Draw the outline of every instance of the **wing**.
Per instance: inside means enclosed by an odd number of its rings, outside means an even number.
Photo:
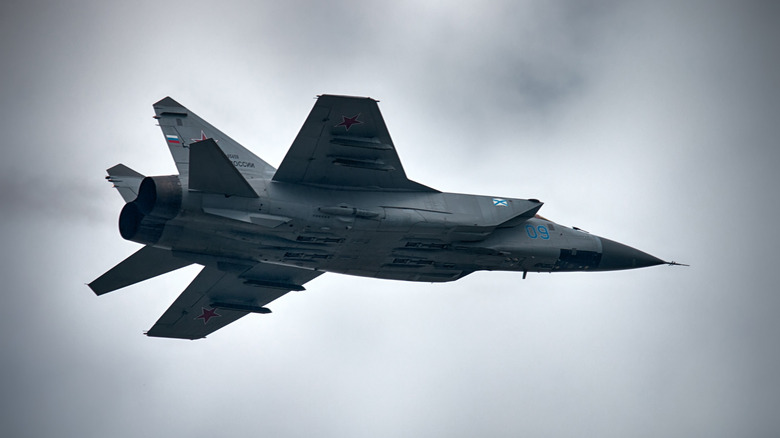
[[[264,306],[290,291],[303,291],[302,285],[323,272],[284,266],[261,263],[252,267],[222,263],[207,265],[146,334],[153,337],[162,337],[188,339],[200,339],[250,313],[271,313]]]
[[[317,101],[273,178],[277,181],[305,184],[386,190],[418,191],[435,192],[435,190],[410,180],[406,176],[375,99],[368,98],[326,95],[321,95]]]

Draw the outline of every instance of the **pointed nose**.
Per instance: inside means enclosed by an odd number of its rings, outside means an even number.
[[[602,245],[602,256],[597,270],[614,270],[631,269],[665,264],[666,262],[651,255],[628,246],[605,238],[600,238]]]

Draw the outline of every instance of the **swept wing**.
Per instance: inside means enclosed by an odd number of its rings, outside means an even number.
[[[318,99],[273,178],[277,181],[322,186],[331,186],[359,189],[435,192],[437,191],[407,178],[375,99],[368,98],[328,95],[321,95]]]
[[[202,338],[250,313],[271,313],[264,306],[292,290],[303,291],[303,284],[320,275],[322,272],[291,267],[260,263],[251,267],[240,265],[218,263],[207,265],[146,334],[153,337],[163,337],[187,339],[197,339]]]

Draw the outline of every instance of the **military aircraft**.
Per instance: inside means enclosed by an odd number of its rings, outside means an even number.
[[[631,269],[670,263],[623,244],[553,222],[537,214],[543,203],[538,200],[441,192],[407,178],[375,99],[321,94],[277,170],[168,96],[153,105],[157,120],[178,169],[179,175],[145,176],[121,164],[107,169],[107,178],[127,202],[118,218],[121,237],[145,246],[88,285],[98,296],[195,263],[205,267],[145,335],[156,337],[199,339],[250,313],[271,313],[265,305],[291,291],[304,291],[304,284],[326,272],[404,281],[449,282],[481,270],[534,272],[595,271]]]

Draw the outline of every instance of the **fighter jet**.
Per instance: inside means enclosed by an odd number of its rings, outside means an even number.
[[[145,176],[120,163],[107,170],[107,178],[127,202],[119,215],[119,232],[123,238],[145,246],[88,285],[98,296],[195,263],[204,268],[146,334],[152,337],[199,339],[250,313],[270,314],[269,303],[291,291],[304,291],[304,284],[326,272],[386,279],[425,282],[451,282],[479,270],[518,271],[524,278],[528,272],[606,271],[674,264],[614,241],[556,223],[537,214],[543,204],[538,200],[441,192],[407,178],[376,101],[370,98],[321,94],[277,170],[169,96],[154,104],[155,117],[178,170],[178,175]]]

